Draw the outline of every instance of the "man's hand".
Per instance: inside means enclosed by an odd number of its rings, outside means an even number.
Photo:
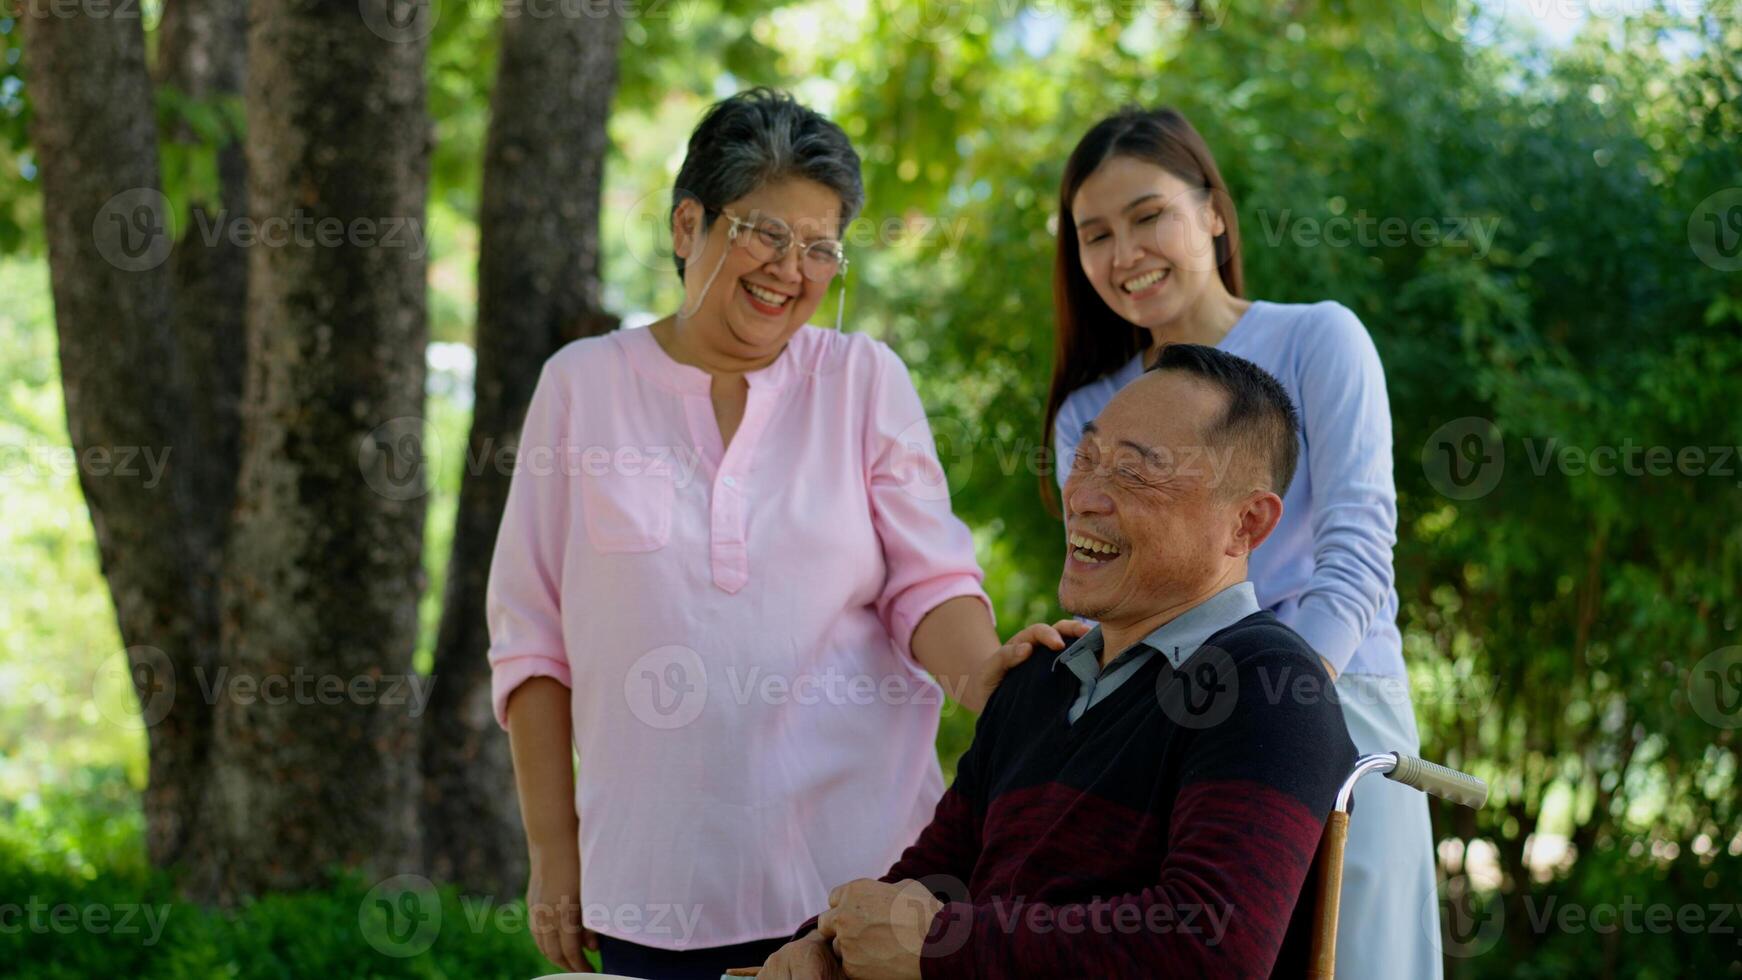
[[[829,940],[846,973],[853,980],[918,980],[921,976],[921,953],[933,919],[943,906],[923,885],[910,879],[893,884],[860,878],[835,888],[829,896],[830,908],[819,917],[818,933]]]
[[[781,947],[764,962],[755,976],[760,980],[841,980],[846,976],[827,939],[818,931],[814,931]]]
[[[983,663],[974,677],[972,689],[963,704],[977,704],[981,710],[1008,671],[1024,661],[1032,654],[1036,644],[1043,644],[1055,651],[1062,651],[1072,642],[1088,633],[1092,627],[1075,619],[1066,619],[1050,625],[1042,623],[1030,625],[1017,633],[1001,646]]]

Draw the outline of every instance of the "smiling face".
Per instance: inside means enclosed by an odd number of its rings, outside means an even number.
[[[701,342],[721,354],[741,360],[762,360],[776,355],[792,335],[809,320],[829,288],[829,282],[813,282],[802,275],[799,246],[771,262],[759,262],[749,247],[730,241],[731,219],[718,213],[705,234],[698,234],[704,212],[699,202],[687,198],[673,214],[674,249],[684,260],[685,306],[697,310],[687,321]],[[752,222],[773,217],[785,222],[800,243],[839,237],[842,205],[838,193],[805,177],[769,182],[720,209]],[[753,231],[741,226],[740,241],[747,242]],[[707,282],[717,266],[720,270],[710,286]]]
[[[1207,192],[1192,186],[1160,165],[1118,154],[1105,160],[1083,181],[1071,201],[1082,271],[1103,301],[1118,315],[1137,326],[1153,329],[1173,321],[1209,297],[1226,294],[1216,264],[1215,237],[1226,229]]]
[[[1272,532],[1282,512],[1281,498],[1265,488],[1253,460],[1237,458],[1233,443],[1209,444],[1203,435],[1225,413],[1228,395],[1209,383],[1177,371],[1147,373],[1121,391],[1086,430],[1063,491],[1068,554],[1058,593],[1063,609],[1113,627],[1137,623],[1161,612],[1198,601],[1246,577],[1247,556]]]

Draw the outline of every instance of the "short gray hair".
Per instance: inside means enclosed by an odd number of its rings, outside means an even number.
[[[754,191],[769,182],[791,177],[807,178],[835,191],[842,201],[842,229],[855,218],[865,202],[860,159],[841,127],[782,91],[757,87],[713,104],[690,136],[686,157],[674,183],[670,218],[684,199],[695,198],[705,209],[715,210]],[[680,279],[685,269],[682,256],[674,256]],[[704,214],[703,232],[711,226],[713,214]]]

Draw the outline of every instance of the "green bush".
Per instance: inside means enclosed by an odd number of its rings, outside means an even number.
[[[0,976],[61,980],[125,977],[141,980],[266,980],[368,978],[498,978],[521,980],[559,971],[544,961],[526,930],[524,901],[461,896],[451,887],[394,894],[349,872],[335,872],[325,890],[272,894],[230,910],[214,910],[177,901],[171,875],[145,869],[139,836],[131,836],[131,855],[106,831],[97,829],[94,839],[64,834],[54,842],[61,850],[27,846],[14,834],[0,843]],[[78,803],[58,800],[54,811],[89,833],[99,820],[81,820]],[[84,858],[93,845],[106,860],[94,870]]]

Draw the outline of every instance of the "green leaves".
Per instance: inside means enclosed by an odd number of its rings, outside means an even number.
[[[191,206],[199,205],[214,209],[222,207],[218,152],[245,139],[245,120],[241,97],[224,96],[196,99],[170,86],[158,85],[153,91],[159,136],[159,156],[163,194],[170,202],[172,215],[187,215]]]

